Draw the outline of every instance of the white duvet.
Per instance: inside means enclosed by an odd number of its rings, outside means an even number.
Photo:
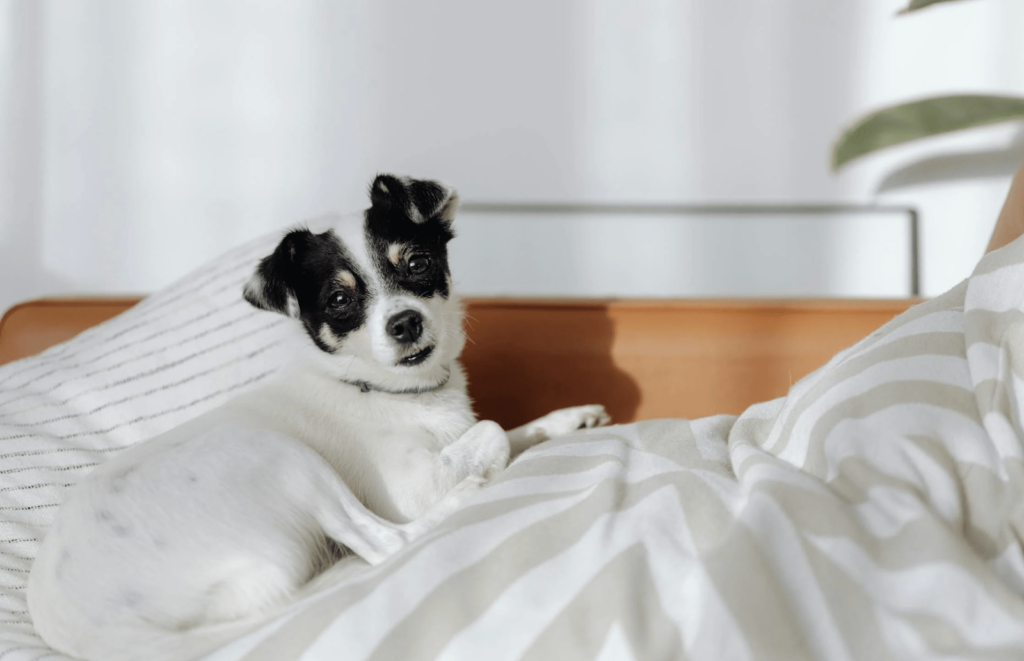
[[[739,416],[647,421],[574,434],[531,449],[434,533],[378,568],[350,560],[335,583],[282,618],[210,657],[219,661],[374,659],[797,659],[1024,658],[1024,493],[1021,401],[1024,372],[1024,240],[985,258],[971,278],[937,299],[915,307],[794,386],[787,397],[752,407]],[[244,246],[123,315],[47,352],[0,369],[0,661],[60,659],[35,637],[25,606],[24,589],[33,554],[67,489],[107,456],[200,413],[275,372],[286,319],[249,308],[238,293],[255,260],[272,248],[275,236]]]

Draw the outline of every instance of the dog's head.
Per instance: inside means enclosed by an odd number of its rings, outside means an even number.
[[[428,389],[445,381],[464,344],[461,307],[453,295],[446,251],[459,198],[453,190],[435,182],[378,175],[370,187],[371,206],[362,216],[343,217],[332,230],[317,235],[304,228],[288,232],[272,254],[262,260],[244,289],[245,300],[257,307],[297,318],[320,351],[329,370],[339,378],[384,390],[401,391]]]

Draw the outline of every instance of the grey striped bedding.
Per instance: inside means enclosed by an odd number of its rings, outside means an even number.
[[[370,569],[355,559],[336,568],[322,589],[278,620],[209,657],[211,661],[266,661],[348,659],[797,659],[1024,658],[1024,558],[1020,549],[1024,516],[1021,408],[1024,379],[1024,240],[986,257],[971,278],[946,294],[908,311],[796,384],[785,398],[753,406],[739,416],[654,420],[573,434],[533,448],[433,533],[384,565]],[[66,490],[104,458],[214,406],[274,372],[285,320],[247,308],[237,296],[247,271],[275,242],[269,237],[238,249],[117,318],[43,354],[0,369],[0,661],[59,659],[34,634],[25,608],[24,587],[33,554]]]

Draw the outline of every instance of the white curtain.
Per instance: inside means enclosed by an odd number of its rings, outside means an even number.
[[[964,276],[981,251],[1010,173],[878,193],[879,182],[894,170],[936,152],[1002,147],[1013,138],[1010,127],[875,157],[836,177],[827,168],[829,148],[841,128],[870,107],[952,87],[1024,92],[1024,57],[1014,33],[1024,20],[1019,2],[962,3],[894,21],[895,0],[821,2],[817,0],[711,3],[694,0],[523,0],[513,3],[438,0],[0,0],[0,309],[27,297],[65,293],[147,293],[249,237],[322,213],[361,209],[368,181],[379,170],[445,179],[473,200],[601,200],[637,202],[903,201],[925,211],[925,286],[933,294]],[[953,68],[946,54],[953,39],[961,56]],[[679,246],[680,260],[700,248]]]

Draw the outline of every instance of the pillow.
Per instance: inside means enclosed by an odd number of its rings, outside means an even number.
[[[272,375],[286,358],[272,350],[295,335],[284,316],[257,310],[241,299],[242,287],[260,259],[271,252],[281,236],[276,232],[240,246],[143,301],[125,313],[45,352],[0,367],[0,626],[0,660],[14,661],[56,656],[35,633],[27,611],[26,587],[30,566],[41,541],[67,491],[100,462],[122,450],[204,413]],[[323,232],[331,223],[330,217],[311,222],[310,229]]]

